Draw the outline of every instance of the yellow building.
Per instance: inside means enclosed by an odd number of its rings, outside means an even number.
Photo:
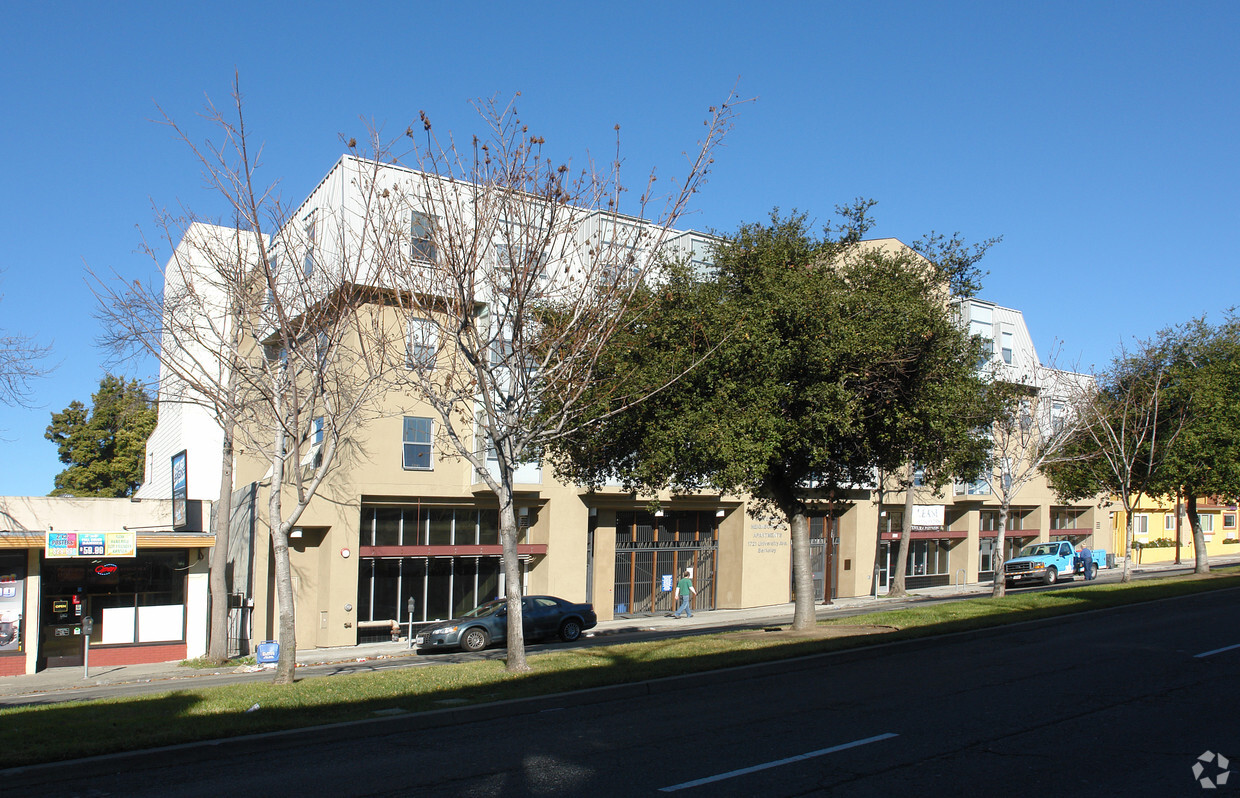
[[[1169,498],[1143,497],[1133,512],[1133,545],[1132,557],[1134,563],[1161,563],[1178,561],[1192,564],[1196,559],[1194,539],[1184,503]],[[1240,554],[1240,531],[1237,526],[1237,506],[1221,504],[1208,497],[1198,500],[1197,507],[1208,557]],[[1127,514],[1120,508],[1111,514],[1110,525],[1114,536],[1116,555],[1122,557],[1126,551]]]

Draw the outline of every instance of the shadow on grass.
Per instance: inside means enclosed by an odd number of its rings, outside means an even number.
[[[1231,568],[1200,579],[1192,576],[1125,584],[1098,584],[1047,592],[1020,592],[999,599],[973,598],[884,611],[825,622],[815,632],[729,632],[548,652],[530,657],[530,673],[507,674],[502,661],[490,660],[455,664],[449,667],[399,669],[386,672],[306,679],[284,687],[263,682],[194,689],[141,697],[0,709],[0,767],[10,767],[180,743],[470,705],[649,680],[869,646],[879,643],[943,635],[1240,586],[1240,576]]]

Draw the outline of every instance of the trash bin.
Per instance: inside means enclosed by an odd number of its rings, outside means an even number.
[[[259,665],[276,664],[279,659],[279,644],[275,641],[265,641],[256,645],[256,660]]]

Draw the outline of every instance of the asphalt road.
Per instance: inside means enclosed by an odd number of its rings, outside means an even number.
[[[1204,794],[1192,771],[1203,754],[1201,777],[1220,779],[1218,754],[1240,757],[1235,710],[1240,704],[1240,631],[1235,620],[1236,589],[959,635],[585,693],[315,729],[0,773],[4,796],[407,796],[620,796],[665,794],[724,796],[953,796],[976,793],[1010,796],[1061,794],[1164,796]],[[1206,795],[1240,788],[1240,776]]]

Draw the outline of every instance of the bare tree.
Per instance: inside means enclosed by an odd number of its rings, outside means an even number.
[[[1134,351],[1122,346],[1108,369],[1096,375],[1090,389],[1079,394],[1072,410],[1080,419],[1075,433],[1065,448],[1069,456],[1049,469],[1052,485],[1059,494],[1077,498],[1104,492],[1117,496],[1126,514],[1125,553],[1121,581],[1130,582],[1134,511],[1151,487],[1157,485],[1163,465],[1187,421],[1189,402],[1171,402],[1173,361],[1171,349],[1160,340],[1138,342]]]
[[[489,131],[464,145],[438,137],[425,113],[407,132],[411,150],[393,160],[408,169],[374,175],[383,181],[366,189],[386,199],[385,225],[371,230],[378,251],[390,239],[405,242],[400,256],[383,260],[381,282],[396,287],[405,313],[409,352],[406,377],[410,393],[431,403],[437,416],[435,436],[468,462],[498,500],[507,614],[507,666],[510,671],[527,671],[521,617],[521,588],[514,486],[519,466],[540,459],[544,449],[578,425],[601,349],[626,320],[644,312],[639,287],[653,277],[660,259],[675,245],[673,227],[708,176],[713,152],[732,125],[736,102],[732,99],[710,110],[703,139],[688,159],[685,175],[664,194],[657,193],[652,172],[629,209],[619,150],[611,164],[576,167],[551,158],[543,137],[531,132],[518,115],[515,102],[475,104]],[[389,160],[390,149],[375,144],[376,160]]]
[[[223,461],[211,579],[212,611],[210,657],[224,658],[227,600],[223,578],[227,549],[234,438],[267,461],[268,511],[279,613],[277,682],[292,682],[295,672],[295,623],[288,535],[333,468],[352,432],[375,417],[377,401],[389,387],[394,348],[401,344],[382,321],[372,280],[375,252],[357,231],[366,229],[373,198],[361,196],[361,225],[324,215],[306,225],[279,202],[274,185],[257,182],[260,161],[249,140],[237,84],[227,111],[208,104],[206,115],[223,142],[198,144],[170,118],[163,119],[198,158],[205,180],[232,209],[227,226],[162,217],[161,235],[174,251],[163,270],[164,290],[140,281],[95,279],[101,312],[113,332],[113,344],[141,351],[159,360],[163,388],[172,399],[205,407],[224,430]]]
[[[1006,587],[1003,568],[1006,529],[1012,506],[1021,491],[1044,469],[1079,456],[1069,451],[1069,445],[1085,419],[1076,407],[1080,398],[1089,395],[1092,382],[1083,375],[1037,364],[1029,373],[1013,380],[1002,370],[996,370],[991,386],[991,400],[999,409],[998,419],[992,426],[993,458],[979,477],[999,503],[997,538],[993,557],[994,581],[992,596],[1004,596]]]
[[[0,404],[23,407],[29,407],[31,400],[31,384],[34,380],[46,376],[51,369],[43,364],[51,350],[49,346],[37,344],[32,337],[16,334],[6,334],[0,329]]]

